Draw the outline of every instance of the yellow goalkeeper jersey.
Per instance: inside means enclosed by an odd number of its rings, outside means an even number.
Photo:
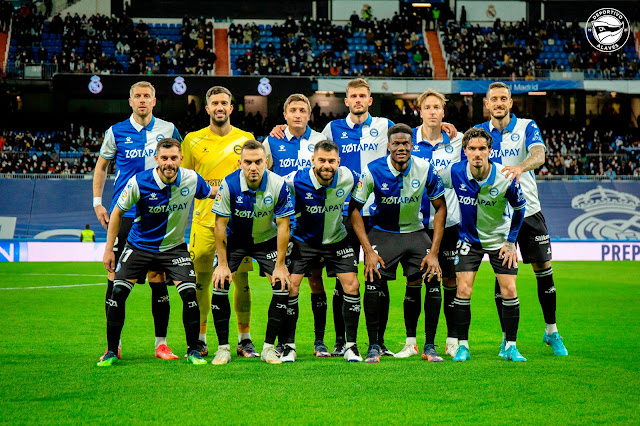
[[[219,186],[226,176],[239,168],[238,161],[240,157],[241,148],[245,141],[254,139],[253,134],[231,126],[231,130],[226,136],[219,136],[213,133],[209,127],[187,134],[182,144],[182,150],[183,160],[182,167],[194,170],[204,178],[211,186]],[[215,221],[215,214],[211,212],[214,200],[210,199],[200,200],[195,199],[193,223],[208,227],[214,227]]]

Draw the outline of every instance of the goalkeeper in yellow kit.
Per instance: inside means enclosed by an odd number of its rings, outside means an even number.
[[[210,125],[200,130],[187,134],[182,144],[183,160],[182,167],[195,170],[217,191],[224,177],[237,169],[242,145],[245,141],[254,139],[252,134],[231,126],[230,117],[233,107],[231,103],[232,96],[229,90],[220,86],[215,86],[206,91],[206,110],[210,117]],[[212,211],[213,199],[195,200],[189,248],[196,274],[196,292],[200,313],[200,321],[199,350],[204,357],[208,354],[206,338],[207,320],[211,304],[213,264],[215,253],[214,227],[215,215]],[[238,325],[238,339],[237,354],[247,357],[259,357],[251,340],[250,331],[250,314],[251,306],[250,289],[248,283],[248,271],[253,271],[251,258],[245,258],[234,277],[234,307],[236,312]],[[230,348],[226,345],[221,345],[213,358],[212,364],[226,364],[230,359]]]

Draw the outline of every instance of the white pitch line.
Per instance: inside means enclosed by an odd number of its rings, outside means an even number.
[[[87,284],[76,284],[70,285],[48,286],[27,287],[5,288],[0,288],[0,290],[14,290],[37,289],[48,289],[63,288],[74,287],[97,286],[105,286],[105,283],[91,283]]]

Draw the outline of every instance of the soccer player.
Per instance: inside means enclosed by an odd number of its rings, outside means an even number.
[[[229,287],[232,277],[245,257],[250,256],[256,260],[271,283],[273,295],[269,309],[266,336],[261,359],[272,364],[278,364],[282,362],[276,353],[274,343],[287,314],[288,290],[290,283],[289,273],[285,265],[285,258],[289,240],[290,218],[294,211],[289,191],[284,179],[271,171],[266,170],[267,162],[263,145],[257,141],[249,140],[244,143],[241,149],[240,169],[224,178],[212,209],[216,215],[215,236],[218,263],[213,275],[213,293],[211,303],[212,313],[220,347],[212,364],[224,364],[230,361],[228,338],[230,310],[228,295]]]
[[[215,188],[219,187],[223,178],[237,169],[240,152],[243,143],[254,138],[252,134],[232,126],[229,119],[233,109],[231,92],[224,87],[214,86],[207,91],[205,108],[210,117],[210,125],[202,129],[188,134],[183,143],[184,162],[183,167],[195,170]],[[196,273],[196,291],[200,313],[199,347],[202,355],[206,356],[208,352],[206,332],[212,294],[211,289],[215,251],[215,216],[212,212],[213,200],[195,200],[190,239],[190,250]],[[234,276],[235,289],[233,297],[238,329],[238,345],[236,349],[237,354],[247,357],[259,357],[251,340],[250,327],[251,296],[248,281],[248,272],[253,270],[251,258],[245,258]]]
[[[510,111],[513,105],[510,90],[506,84],[497,82],[490,85],[484,103],[491,116],[491,120],[476,126],[482,128],[491,134],[493,141],[491,156],[493,160],[506,166],[505,171],[506,176],[520,183],[527,202],[526,216],[517,240],[524,264],[531,264],[537,281],[538,295],[546,326],[542,341],[551,346],[555,355],[566,356],[568,352],[558,331],[556,323],[556,294],[551,263],[552,255],[550,241],[545,219],[541,211],[536,182],[533,170],[544,164],[546,149],[538,127],[534,121],[529,119],[517,118]],[[503,333],[502,353],[505,347],[505,326],[502,314],[499,284],[496,280],[495,298]]]
[[[527,361],[516,348],[516,341],[519,318],[519,302],[516,291],[517,257],[515,242],[524,217],[526,201],[518,183],[514,180],[510,181],[506,175],[505,167],[489,160],[493,138],[483,129],[473,128],[464,133],[462,144],[468,159],[455,164],[442,172],[441,177],[445,186],[454,189],[460,204],[461,220],[459,227],[460,237],[456,259],[457,291],[454,306],[458,331],[459,347],[453,361],[466,361],[470,359],[468,338],[471,315],[470,301],[474,280],[484,255],[488,254],[490,262],[498,280],[502,297],[502,307],[506,336],[506,346],[503,356],[504,360],[519,361]],[[506,221],[503,216],[508,204],[514,210],[510,221]]]
[[[341,219],[345,200],[354,189],[357,179],[355,173],[340,164],[337,145],[333,142],[326,140],[315,144],[314,153],[311,159],[313,167],[300,170],[287,175],[286,182],[295,200],[296,225],[292,233],[293,245],[290,257],[291,285],[289,293],[288,310],[294,311],[293,316],[289,316],[291,324],[287,329],[289,334],[281,359],[284,362],[293,362],[296,358],[295,336],[298,307],[298,297],[300,284],[304,276],[312,270],[318,258],[323,258],[330,275],[336,275],[340,281],[345,293],[343,297],[342,310],[345,322],[346,338],[344,357],[348,362],[362,362],[356,343],[357,331],[360,313],[360,298],[358,277],[358,259],[353,248],[347,239],[347,231]]]
[[[416,286],[425,278],[428,282],[435,278],[438,282],[441,277],[438,255],[446,218],[446,205],[443,186],[437,173],[427,160],[412,157],[412,129],[403,123],[391,127],[388,132],[388,144],[389,156],[378,159],[368,164],[361,175],[349,207],[350,219],[365,253],[365,295],[364,304],[369,343],[365,362],[376,363],[380,360],[379,332],[380,286],[387,286],[387,280],[395,280],[397,265],[402,264],[408,286]],[[423,217],[421,210],[423,196],[429,197],[435,210],[433,240],[424,231]],[[370,194],[374,194],[376,208],[370,217],[372,228],[367,234],[361,213]]]
[[[311,129],[308,125],[311,112],[310,102],[307,97],[301,94],[291,94],[284,103],[284,117],[287,123],[284,133],[284,137],[280,138],[269,136],[263,143],[269,163],[275,173],[281,176],[285,176],[295,171],[310,167],[315,144],[326,139],[322,134]],[[326,325],[327,299],[322,279],[322,268],[316,267],[311,270],[308,280],[311,291],[311,303],[314,320],[314,354],[319,357],[326,357],[331,356],[324,342],[324,337]],[[288,309],[288,315],[297,315],[297,310]],[[295,230],[295,218],[291,217],[291,228]],[[283,344],[283,339],[279,339],[278,347]],[[288,330],[284,329],[283,334]]]
[[[107,303],[107,334],[108,350],[97,366],[111,366],[117,359],[117,351],[125,316],[125,302],[135,284],[143,279],[148,270],[162,271],[174,283],[183,301],[183,321],[186,335],[188,362],[198,365],[207,364],[197,349],[199,312],[196,299],[193,266],[184,238],[190,205],[194,197],[200,199],[214,196],[215,192],[197,173],[179,167],[182,160],[180,142],[172,138],[165,138],[158,141],[155,158],[158,167],[143,171],[130,178],[126,186],[119,195],[117,203],[111,214],[107,235],[107,241],[103,261],[106,269],[115,275],[114,288]],[[113,247],[120,228],[123,214],[137,205],[137,219],[133,224],[123,251],[117,263]]]
[[[108,211],[102,204],[102,195],[107,175],[107,171],[110,161],[115,160],[116,168],[116,178],[114,184],[114,194],[110,204],[110,211],[114,210],[118,197],[131,177],[137,173],[157,166],[154,159],[157,141],[167,137],[172,137],[178,141],[183,140],[174,124],[157,118],[153,114],[153,109],[156,104],[155,89],[149,82],[141,81],[131,85],[129,103],[133,113],[128,119],[114,125],[107,130],[96,165],[93,180],[93,205],[97,218],[106,230],[110,220]],[[167,345],[166,337],[170,311],[169,297],[164,275],[149,271],[149,283],[152,293],[152,311],[155,329],[155,357],[165,359],[173,359],[177,358]],[[136,205],[123,215],[113,249],[117,257],[122,253],[130,230],[137,215]],[[109,271],[105,302],[110,300],[114,285],[114,273]],[[105,311],[109,308],[105,303]]]

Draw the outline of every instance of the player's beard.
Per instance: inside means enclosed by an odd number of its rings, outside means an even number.
[[[160,169],[162,176],[166,179],[172,179],[176,176],[179,166],[162,166]],[[165,171],[170,171],[174,172],[172,173],[168,176]]]
[[[496,111],[492,111],[492,117],[496,118],[496,119],[500,120],[509,115],[510,112],[509,109],[505,109],[497,112]],[[503,114],[501,115],[496,115],[498,114]]]
[[[229,120],[229,116],[230,115],[226,114],[225,115],[223,118],[219,119],[214,116],[215,117],[211,117],[213,123],[218,127],[223,127]]]
[[[350,108],[350,113],[356,116],[360,116],[365,114],[368,112],[368,108],[365,106],[362,107],[364,108],[360,111],[355,111],[355,108]]]
[[[314,172],[317,178],[325,182],[331,182],[334,177],[336,173],[336,170],[330,169],[319,169],[321,170],[314,169]],[[326,177],[325,177],[328,173],[329,175],[330,176]]]

